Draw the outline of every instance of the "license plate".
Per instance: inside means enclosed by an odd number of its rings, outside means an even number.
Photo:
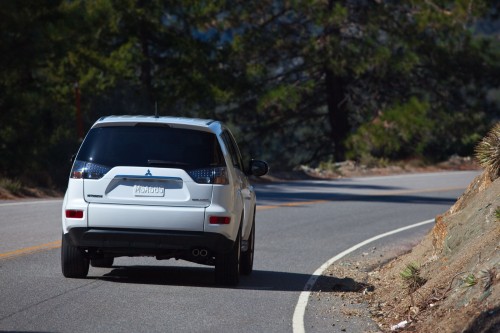
[[[135,185],[134,188],[134,195],[140,197],[162,197],[165,195],[165,191],[164,187],[158,186],[153,186]]]

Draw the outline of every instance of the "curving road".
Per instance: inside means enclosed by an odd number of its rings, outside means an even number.
[[[478,172],[447,172],[383,177],[357,178],[329,181],[300,181],[256,185],[258,201],[255,272],[249,277],[243,277],[238,288],[221,288],[214,285],[213,268],[177,261],[157,261],[153,258],[118,258],[111,269],[91,268],[87,279],[65,279],[60,272],[59,253],[61,200],[13,202],[0,202],[0,332],[270,332],[291,332],[293,314],[300,294],[312,273],[332,257],[353,246],[376,235],[432,218],[448,209]],[[433,224],[427,224],[390,237],[412,237],[423,235]],[[306,308],[304,327],[310,327],[308,320],[313,317]]]

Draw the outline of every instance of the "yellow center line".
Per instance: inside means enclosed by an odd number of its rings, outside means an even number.
[[[462,186],[463,187],[459,187],[437,188],[433,189],[413,190],[397,190],[372,194],[368,194],[367,196],[373,195],[374,196],[390,196],[399,195],[412,194],[423,193],[444,192],[460,190],[464,190],[466,188]]]
[[[329,202],[329,200],[316,200],[312,201],[302,201],[272,205],[259,205],[255,208],[259,211],[260,210],[265,210],[278,208],[285,207],[293,207],[306,205],[311,204],[317,204]]]
[[[0,259],[7,259],[32,253],[39,252],[43,251],[57,248],[61,246],[61,242],[60,240],[52,242],[43,244],[24,248],[19,249],[3,253],[0,253]]]
[[[348,193],[345,194],[339,193],[340,197],[347,196],[352,196],[354,197],[358,196],[365,197],[372,196],[376,197],[385,196],[393,196],[413,194],[424,193],[443,192],[460,190],[464,190],[464,187],[450,187],[446,188],[427,189],[417,190],[399,190],[387,191],[371,193],[364,194]],[[293,207],[306,205],[311,204],[318,204],[332,202],[339,198],[333,196],[325,200],[303,201],[298,201],[289,203],[285,203],[273,205],[259,205],[256,207],[258,211],[262,210],[266,210],[287,207]]]

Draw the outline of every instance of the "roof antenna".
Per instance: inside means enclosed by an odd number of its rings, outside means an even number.
[[[159,118],[158,112],[157,101],[155,101],[155,118]]]

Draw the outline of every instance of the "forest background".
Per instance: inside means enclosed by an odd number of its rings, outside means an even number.
[[[63,188],[68,178],[70,156],[76,152],[85,133],[98,118],[111,114],[154,115],[156,108],[160,116],[182,116],[217,119],[229,124],[245,155],[268,160],[274,170],[291,170],[301,164],[315,165],[351,160],[370,165],[417,158],[426,163],[435,163],[454,155],[471,156],[476,144],[500,117],[500,3],[496,0],[342,0],[249,1],[191,0],[176,1],[144,0],[8,0],[0,5],[0,178],[36,186]]]

